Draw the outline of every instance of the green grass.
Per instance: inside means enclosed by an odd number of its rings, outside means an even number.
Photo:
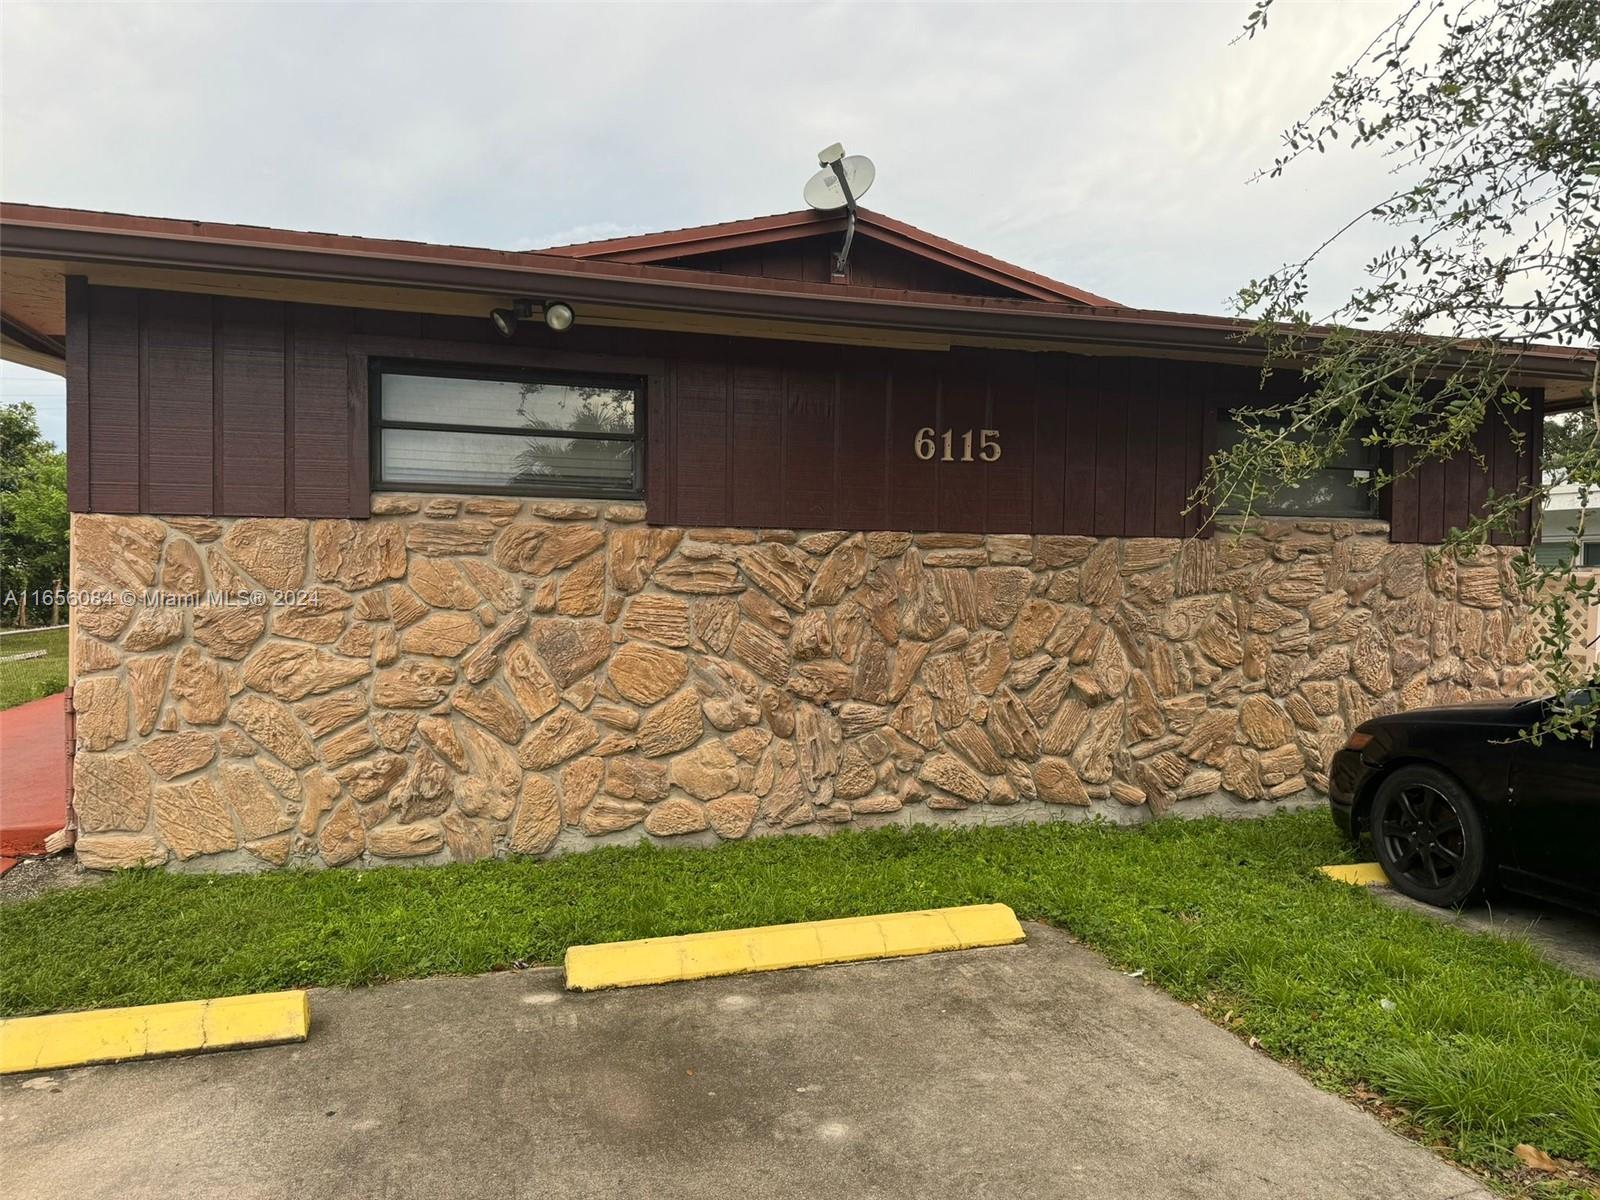
[[[63,691],[67,684],[67,629],[17,634],[0,637],[0,658],[43,648],[49,652],[44,658],[15,662],[0,663],[0,709],[8,708]]]
[[[1021,916],[1058,923],[1114,961],[1201,1008],[1329,1088],[1372,1087],[1410,1114],[1420,1133],[1472,1165],[1506,1170],[1512,1146],[1524,1140],[1559,1156],[1600,1164],[1600,985],[1563,973],[1523,945],[1480,936],[1383,905],[1364,891],[1322,879],[1314,867],[1351,858],[1323,812],[1308,812],[1255,821],[1168,821],[1133,830],[1074,823],[966,830],[922,828],[759,840],[707,850],[605,849],[546,862],[518,860],[428,869],[221,877],[134,872],[104,884],[0,907],[0,1009],[9,1014],[157,1001],[307,985],[352,985],[408,976],[482,971],[528,962],[555,962],[571,944],[985,901],[1009,902]]]

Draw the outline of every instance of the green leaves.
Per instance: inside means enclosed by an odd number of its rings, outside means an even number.
[[[64,586],[67,579],[68,521],[65,456],[40,436],[34,407],[22,403],[0,408],[0,594],[50,590],[58,581]],[[14,599],[6,599],[0,618],[16,620],[17,606]]]
[[[1282,174],[1304,153],[1344,140],[1352,151],[1381,150],[1397,183],[1301,259],[1238,290],[1235,309],[1253,322],[1245,338],[1265,351],[1264,380],[1283,367],[1302,371],[1307,394],[1292,403],[1262,403],[1270,418],[1213,459],[1193,504],[1251,512],[1266,496],[1298,485],[1332,463],[1357,421],[1370,424],[1363,444],[1403,452],[1394,471],[1375,471],[1370,485],[1380,489],[1426,465],[1468,454],[1482,468],[1479,431],[1488,423],[1507,427],[1513,445],[1524,446],[1517,416],[1529,402],[1516,388],[1518,359],[1528,342],[1556,342],[1596,353],[1600,333],[1600,7],[1587,0],[1416,0],[1376,34],[1359,60],[1334,76],[1324,100],[1282,135],[1290,152],[1274,161],[1270,174]],[[1491,495],[1478,516],[1446,537],[1446,551],[1469,556],[1499,531],[1517,530],[1556,482],[1600,480],[1598,363],[1587,387],[1572,403],[1587,415],[1545,438],[1543,480],[1517,493]],[[1594,681],[1595,669],[1573,662],[1574,606],[1588,601],[1569,567],[1541,567],[1531,561],[1523,581],[1542,628],[1538,663],[1552,692]],[[1314,272],[1328,251],[1355,228],[1390,226],[1394,243],[1367,262],[1365,279],[1319,316],[1307,312]],[[1265,29],[1265,5],[1245,25],[1250,36]]]

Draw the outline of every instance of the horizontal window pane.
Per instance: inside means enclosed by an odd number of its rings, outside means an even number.
[[[1258,509],[1263,513],[1337,515],[1356,516],[1369,515],[1373,510],[1374,495],[1365,483],[1357,478],[1355,472],[1343,470],[1316,471],[1298,486],[1282,488]]]
[[[633,389],[608,385],[456,378],[385,373],[381,382],[381,416],[384,421],[421,422],[631,435],[635,431],[636,399]]]
[[[1534,546],[1534,558],[1541,567],[1565,567],[1571,560],[1570,544],[1557,541],[1544,541]]]
[[[1368,516],[1376,511],[1376,496],[1366,484],[1378,465],[1377,448],[1362,443],[1363,429],[1345,441],[1326,469],[1315,471],[1297,487],[1286,487],[1256,504],[1255,510],[1262,514],[1345,516]],[[1223,413],[1218,424],[1218,440],[1220,449],[1230,449],[1244,441],[1244,424],[1231,413]],[[1269,428],[1285,426],[1286,417],[1263,417],[1260,423]]]
[[[634,488],[636,443],[628,441],[397,429],[383,429],[380,436],[381,478],[386,484],[440,485],[538,489],[541,484],[559,484],[566,488],[591,486],[604,493],[629,492]]]

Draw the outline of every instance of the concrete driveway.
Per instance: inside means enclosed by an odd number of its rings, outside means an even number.
[[[33,1197],[337,1198],[458,1197],[976,1197],[1358,1197],[1362,1200],[1490,1199],[1470,1178],[1340,1100],[1322,1093],[1181,1004],[1117,972],[1058,932],[1030,925],[1027,945],[886,962],[570,996],[553,969],[315,993],[308,1044],[9,1079],[0,1085],[0,1131],[10,1194]]]

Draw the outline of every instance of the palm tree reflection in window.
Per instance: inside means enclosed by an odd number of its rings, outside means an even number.
[[[533,432],[516,459],[517,471],[509,483],[524,486],[542,480],[591,480],[614,485],[632,480],[635,472],[636,397],[630,389],[605,386],[528,382],[520,385],[521,396],[518,411],[525,428]],[[561,437],[560,432],[593,435],[585,437]]]

